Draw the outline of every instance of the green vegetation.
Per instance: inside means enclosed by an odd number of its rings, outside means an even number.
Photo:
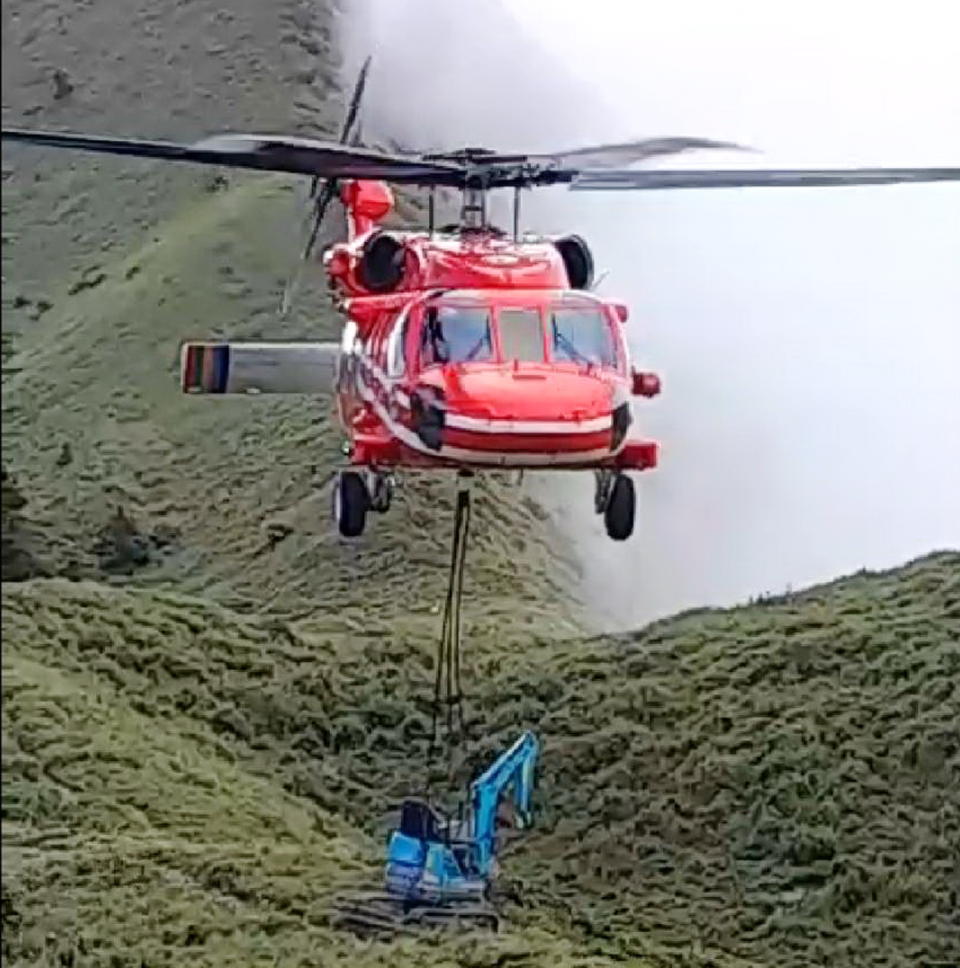
[[[3,618],[3,939],[5,963],[20,968],[207,966],[640,966],[908,966],[958,955],[960,554],[943,552],[884,575],[864,575],[749,608],[688,614],[630,635],[590,639],[575,592],[575,572],[538,504],[508,477],[478,484],[466,581],[464,683],[468,690],[468,758],[455,764],[458,783],[527,725],[543,737],[539,825],[503,853],[506,928],[501,936],[425,938],[369,945],[328,927],[331,899],[380,877],[385,829],[395,800],[425,784],[432,676],[453,520],[449,481],[413,478],[361,542],[346,544],[330,534],[326,491],[341,445],[329,419],[332,401],[189,399],[177,393],[177,344],[189,336],[328,337],[337,331],[316,272],[308,274],[290,320],[275,312],[299,245],[299,194],[290,181],[22,150],[4,154],[3,334],[17,333],[12,361],[4,341]],[[336,28],[328,4],[144,0],[51,6],[12,0],[4,7],[5,123],[188,138],[218,128],[333,130],[343,105],[332,71]],[[62,64],[72,86],[38,84]]]
[[[0,513],[2,517],[0,521],[0,561],[3,581],[16,581],[40,575],[44,572],[33,552],[30,529],[22,517],[27,501],[14,476],[8,470],[5,462],[0,461]],[[7,378],[13,371],[8,362],[13,353],[12,335],[5,332],[0,334],[2,355],[3,377]],[[4,420],[11,413],[4,393]]]
[[[642,964],[913,965],[956,952],[960,934],[953,917],[960,802],[957,795],[960,555],[942,553],[888,574],[858,576],[775,603],[682,617],[615,640],[563,639],[511,634],[470,640],[471,769],[528,724],[544,737],[540,827],[512,845],[504,860],[509,922],[503,937],[363,946],[325,926],[332,896],[377,879],[386,809],[425,780],[432,643],[418,636],[329,633],[315,621],[282,628],[180,595],[43,579],[7,587],[4,594],[4,876],[8,908],[20,921],[7,940],[23,964],[39,959],[47,933],[92,964],[273,964],[362,964],[445,964],[473,950],[469,964]]]

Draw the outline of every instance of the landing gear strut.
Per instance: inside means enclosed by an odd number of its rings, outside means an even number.
[[[395,482],[391,475],[373,471],[368,471],[367,485],[370,496],[371,509],[380,513],[384,513],[388,511],[391,505]]]
[[[622,541],[630,537],[634,529],[636,506],[636,497],[633,481],[623,473],[607,470],[596,471],[595,512],[603,514],[607,533],[613,540]]]
[[[334,483],[332,498],[332,514],[340,534],[346,537],[357,537],[363,533],[368,511],[384,513],[390,508],[394,487],[394,481],[392,475],[366,468],[362,470],[345,470],[338,473]]]

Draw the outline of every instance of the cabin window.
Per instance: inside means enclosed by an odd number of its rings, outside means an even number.
[[[499,321],[500,337],[504,360],[508,361],[517,360],[523,362],[544,362],[544,351],[540,312],[536,309],[501,309],[499,313]]]
[[[567,361],[585,365],[590,363],[606,367],[615,367],[617,363],[616,346],[608,322],[598,309],[584,307],[554,307],[550,313],[550,334],[552,358],[556,361]]]
[[[494,357],[489,310],[482,307],[468,306],[440,305],[428,307],[425,311],[421,336],[421,360],[423,366],[440,364],[491,361]]]

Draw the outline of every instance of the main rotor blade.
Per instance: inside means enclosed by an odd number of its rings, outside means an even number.
[[[352,129],[357,117],[369,70],[373,56],[367,56],[361,68],[341,131],[340,141],[343,145],[349,143]]]
[[[339,185],[337,178],[323,178],[317,174],[311,178],[310,197],[313,203],[311,219],[306,243],[299,263],[292,278],[287,281],[282,298],[280,311],[283,318],[287,316],[300,285],[305,267],[314,249],[327,208],[337,192]],[[358,115],[372,58],[368,56],[363,63],[353,90],[341,128],[339,142],[342,145],[360,146]]]
[[[629,164],[653,157],[678,154],[693,150],[708,149],[721,149],[741,151],[755,150],[735,143],[697,137],[669,136],[619,143],[585,147],[561,152],[527,156],[530,162],[553,162],[564,167],[578,167],[603,168]]]
[[[359,146],[359,140],[352,137],[354,125],[356,121],[372,58],[368,56],[363,63],[355,85],[341,129],[338,144]],[[311,184],[310,197],[314,198],[318,191],[320,176],[315,174]]]
[[[571,173],[570,189],[575,191],[594,190],[645,190],[756,187],[798,187],[872,185],[917,182],[960,181],[960,168],[863,168],[857,169],[732,170],[587,170]]]
[[[303,137],[278,135],[228,134],[216,135],[191,144],[186,144],[15,129],[0,130],[2,140],[24,142],[51,147],[83,150],[95,152],[295,174],[365,179],[382,179],[400,183],[460,184],[464,166],[448,162],[420,162],[410,158]]]
[[[293,275],[286,284],[281,300],[280,312],[282,317],[287,317],[301,283],[303,273],[315,246],[326,211],[336,194],[337,188],[337,181],[333,179],[326,179],[315,197],[314,207],[310,214],[307,240]]]

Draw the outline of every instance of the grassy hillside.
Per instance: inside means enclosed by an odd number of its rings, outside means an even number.
[[[260,621],[181,595],[44,579],[4,588],[4,887],[15,963],[41,963],[45,934],[89,964],[360,964],[915,965],[960,951],[955,919],[958,835],[960,555],[943,553],[889,574],[856,576],[782,602],[682,617],[615,640],[554,639],[515,632],[471,642],[470,767],[529,724],[544,738],[537,828],[505,854],[506,883],[523,904],[508,903],[509,925],[500,939],[360,946],[325,924],[332,896],[377,877],[386,812],[397,797],[420,788],[425,775],[430,649],[415,635],[365,636],[290,629],[280,635]]]
[[[4,396],[16,405],[4,428],[4,457],[27,499],[26,521],[43,539],[44,562],[55,573],[149,583],[205,595],[242,610],[269,610],[282,616],[320,613],[344,627],[368,627],[371,606],[380,629],[419,614],[433,636],[452,527],[450,482],[411,479],[389,517],[373,522],[370,535],[346,547],[330,532],[329,484],[340,457],[331,400],[196,400],[177,393],[177,351],[186,337],[332,337],[338,332],[317,272],[308,273],[290,320],[278,320],[277,307],[301,245],[304,185],[294,179],[247,177],[153,163],[57,154],[21,148],[5,151],[5,275],[4,330],[17,332],[16,374],[4,380]],[[333,130],[343,109],[334,48],[338,24],[325,4],[233,5],[229,14],[210,3],[129,5],[115,25],[116,55],[102,61],[110,4],[103,1],[60,15],[60,42],[32,36],[30,4],[7,8],[4,124],[40,124],[180,137],[220,128]],[[555,553],[543,513],[509,481],[483,485],[471,555],[471,582],[483,591],[486,628],[507,614],[554,615],[568,629],[576,608],[569,593],[569,569]],[[63,98],[39,97],[33,44],[98,75]],[[402,199],[400,220],[418,214]]]
[[[106,0],[77,4],[11,0],[2,8],[3,125],[55,128],[158,138],[188,139],[218,130],[333,130],[339,110],[338,57],[331,0],[279,0],[270,4],[241,0],[225,5],[210,1],[133,0],[120,4]],[[13,293],[29,299],[35,312],[38,299],[53,300],[57,288],[81,281],[84,271],[95,272],[97,264],[124,258],[131,246],[152,239],[155,227],[201,196],[217,173],[192,167],[27,151],[4,151],[4,272]],[[66,84],[57,84],[57,71],[65,74]]]
[[[6,382],[18,411],[7,423],[7,457],[30,496],[31,519],[50,536],[48,554],[59,570],[84,575],[101,566],[114,573],[133,556],[124,552],[125,531],[118,507],[144,541],[151,561],[135,571],[137,582],[160,582],[246,608],[267,608],[284,615],[335,611],[345,621],[373,610],[385,624],[412,609],[434,607],[441,597],[452,524],[451,479],[412,478],[390,515],[371,521],[371,532],[357,545],[345,545],[331,532],[328,485],[341,459],[331,400],[194,398],[181,395],[177,388],[178,345],[187,336],[336,336],[335,321],[324,307],[307,324],[302,316],[280,323],[275,302],[290,260],[284,242],[292,206],[288,184],[254,179],[207,197],[164,226],[161,238],[104,267],[101,285],[68,298],[23,331],[18,340],[17,373]],[[516,486],[483,486],[471,556],[471,583],[489,599],[489,608],[513,610],[525,594],[523,573],[540,576],[561,603],[563,569],[553,559],[534,506],[524,503]]]
[[[508,926],[503,936],[363,945],[326,923],[332,897],[379,876],[385,824],[393,803],[424,783],[432,674],[452,522],[450,482],[413,479],[360,542],[346,544],[330,533],[326,490],[340,451],[328,401],[198,400],[176,392],[176,348],[183,337],[330,336],[337,330],[319,289],[306,284],[291,319],[278,322],[276,308],[299,245],[300,188],[293,181],[4,149],[3,328],[17,350],[4,377],[4,578],[11,535],[30,566],[3,588],[3,910],[6,963],[25,966],[304,965],[806,966],[813,964],[911,965],[960,950],[951,914],[957,904],[960,555],[939,554],[887,575],[862,575],[776,603],[686,616],[617,639],[585,639],[572,566],[541,509],[509,478],[481,484],[468,563],[464,653],[470,737],[459,780],[527,725],[545,739],[538,829],[505,853]],[[3,5],[4,123],[184,138],[221,128],[333,130],[342,109],[332,3],[111,2],[30,4],[15,0]]]

